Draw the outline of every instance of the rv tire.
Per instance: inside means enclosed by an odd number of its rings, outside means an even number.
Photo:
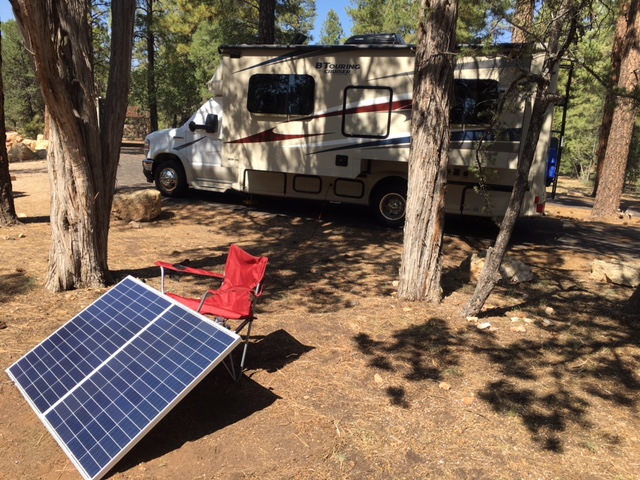
[[[372,194],[370,204],[373,214],[380,223],[388,227],[398,228],[403,226],[405,218],[406,201],[407,193],[407,184],[405,179],[397,178],[392,180],[388,180],[376,186]]]
[[[183,167],[176,160],[163,160],[155,170],[155,176],[154,174],[156,188],[160,191],[163,196],[172,197],[180,197],[186,193],[188,186],[185,173]]]

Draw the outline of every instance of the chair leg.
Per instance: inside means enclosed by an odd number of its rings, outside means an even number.
[[[241,361],[240,359],[239,367],[240,367],[238,372],[236,372],[235,365],[233,359],[233,352],[231,352],[226,360],[228,360],[228,366],[226,361],[223,362],[223,364],[234,381],[238,381],[242,375],[246,358],[250,336],[252,324],[252,321],[246,320],[236,329],[236,333],[242,330],[244,326],[248,323],[247,330],[246,334],[242,343],[244,343],[242,350]]]
[[[248,346],[248,342],[249,342],[252,325],[252,321],[250,321],[247,328],[247,332],[244,340],[244,344],[243,351],[241,359],[240,366],[241,374],[244,369],[244,365],[246,357]]]

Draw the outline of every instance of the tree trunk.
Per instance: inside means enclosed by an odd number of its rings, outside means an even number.
[[[423,0],[421,17],[418,28],[418,43],[415,62],[410,152],[405,226],[398,295],[401,299],[439,302],[442,296],[441,284],[443,224],[450,131],[449,124],[449,112],[453,94],[453,74],[455,62],[455,30],[458,6],[457,1],[437,0]]]
[[[259,42],[262,44],[275,44],[275,10],[276,0],[259,0]]]
[[[494,288],[496,282],[500,277],[498,272],[508,248],[512,233],[519,215],[523,199],[528,188],[528,179],[542,126],[544,122],[547,110],[551,102],[548,97],[548,82],[545,87],[539,86],[537,90],[531,116],[531,121],[527,133],[521,156],[518,163],[515,183],[506,212],[501,224],[499,232],[493,247],[488,249],[484,267],[479,277],[474,294],[461,313],[462,317],[477,316]]]
[[[110,281],[107,263],[109,222],[126,110],[130,74],[134,16],[136,4],[135,0],[113,0],[112,5],[112,38],[109,79],[102,118],[98,118],[97,94],[93,78],[90,15],[91,2],[87,0],[69,0],[62,2],[51,0],[11,0],[14,12],[28,48],[33,55],[37,66],[37,76],[51,120],[51,134],[48,157],[51,192],[51,220],[52,238],[46,287],[53,291],[103,286]]]
[[[11,176],[10,178],[8,156],[6,148],[6,134],[4,104],[4,87],[2,73],[2,37],[0,32],[0,226],[8,226],[18,223],[18,219],[15,210],[12,189]]]
[[[580,6],[571,0],[566,0],[559,8],[554,19],[550,23],[548,30],[549,34],[547,46],[547,55],[542,72],[536,75],[529,74],[529,78],[534,81],[536,85],[530,122],[518,162],[515,182],[511,197],[494,246],[488,250],[484,268],[481,273],[473,295],[460,314],[464,317],[478,315],[494,287],[499,277],[498,270],[506,253],[516,221],[519,215],[523,199],[528,186],[529,173],[535,156],[541,129],[550,105],[559,98],[552,89],[551,78],[566,49],[571,43],[576,31],[575,22],[578,16]],[[568,36],[561,45],[560,38],[564,33],[565,23],[568,23]]]
[[[535,0],[518,0],[516,3],[516,10],[514,18],[514,24],[512,27],[512,43],[526,43],[534,24],[534,20]]]
[[[147,85],[149,104],[150,127],[151,131],[156,131],[159,129],[158,120],[158,108],[156,91],[155,72],[155,42],[153,6],[155,0],[147,0],[146,23],[147,30],[146,34],[148,70]]]
[[[617,20],[616,28],[612,50],[611,58],[610,85],[608,86],[603,109],[603,115],[599,133],[598,144],[595,156],[596,158],[596,169],[594,181],[594,188],[591,196],[595,197],[597,193],[609,136],[616,102],[616,96],[613,90],[618,83],[620,70],[622,53],[624,45],[625,34],[627,30],[627,16],[629,3],[621,5],[621,13]]]
[[[625,174],[637,108],[636,102],[632,98],[625,96],[619,96],[614,110],[597,190],[591,217],[600,218],[615,215],[619,209],[621,197],[624,186]],[[629,96],[640,84],[637,73],[640,66],[640,16],[638,10],[640,0],[630,0],[626,18],[626,31],[624,35],[618,84],[618,90]]]

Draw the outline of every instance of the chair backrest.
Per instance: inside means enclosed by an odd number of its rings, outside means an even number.
[[[224,271],[224,280],[217,294],[208,301],[210,307],[213,304],[241,318],[253,317],[253,297],[251,292],[257,296],[261,295],[264,284],[264,278],[268,261],[267,257],[256,257],[249,254],[236,245],[231,245]]]
[[[238,287],[250,288],[256,295],[260,295],[264,286],[263,282],[268,262],[267,257],[256,257],[251,255],[236,245],[231,245],[225,267],[224,276],[224,280],[220,290],[225,290]]]

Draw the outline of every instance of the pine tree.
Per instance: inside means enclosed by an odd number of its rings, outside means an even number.
[[[342,41],[344,34],[342,26],[339,17],[335,11],[332,9],[327,13],[327,17],[320,31],[320,44],[329,45],[342,43]]]

